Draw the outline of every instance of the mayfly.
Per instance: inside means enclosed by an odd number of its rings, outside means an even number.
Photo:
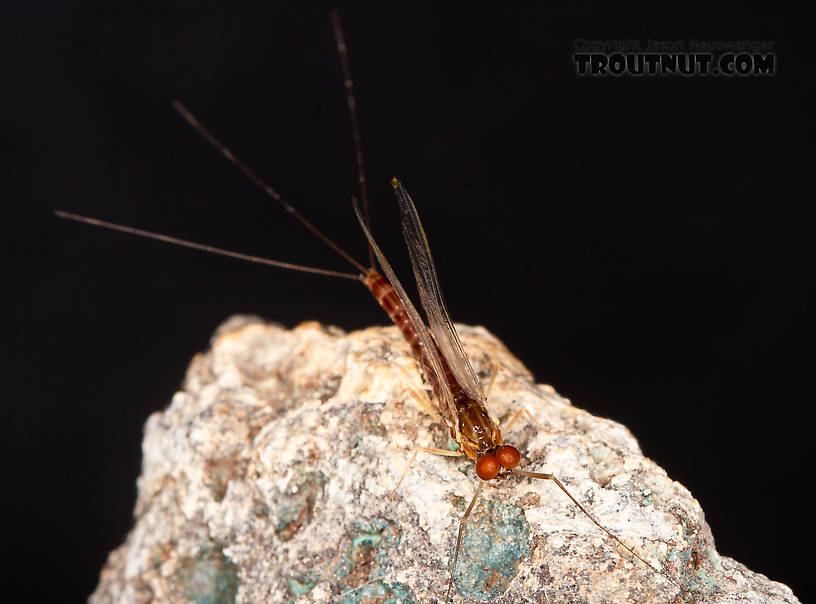
[[[369,247],[369,267],[364,266],[322,233],[213,135],[178,101],[172,105],[196,131],[269,196],[360,272],[352,274],[261,258],[63,211],[54,212],[59,217],[217,254],[288,269],[358,280],[370,291],[398,328],[409,345],[435,400],[437,409],[458,447],[457,451],[419,447],[409,462],[407,472],[418,451],[453,457],[465,457],[474,460],[479,481],[474,494],[459,523],[446,600],[450,599],[454,575],[468,518],[488,481],[502,480],[516,474],[524,477],[551,481],[604,533],[654,572],[665,575],[593,517],[554,474],[520,470],[521,454],[517,447],[504,443],[499,422],[488,411],[487,398],[461,343],[444,301],[429,244],[413,201],[401,182],[395,178],[391,181],[400,211],[403,236],[407,247],[426,321],[413,304],[372,234],[370,226],[366,180],[353,85],[350,74],[347,50],[337,14],[332,12],[332,22],[343,72],[347,104],[352,124],[361,203],[353,197],[353,207]],[[505,429],[522,414],[520,409],[505,425]],[[375,259],[382,272],[375,269]],[[393,491],[399,488],[402,477]]]

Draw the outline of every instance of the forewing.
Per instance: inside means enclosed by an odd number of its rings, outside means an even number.
[[[427,239],[414,204],[402,184],[395,180],[394,185],[401,212],[403,233],[410,257],[422,305],[427,315],[430,330],[434,337],[438,347],[459,384],[471,399],[484,403],[485,397],[480,384],[464,351],[445,304]]]
[[[453,427],[458,441],[459,435],[457,417],[452,394],[444,375],[442,365],[432,338],[416,308],[411,301],[365,223],[355,199],[354,207],[358,220],[386,277],[396,292],[408,315],[419,337],[425,352],[427,362],[431,365],[430,370],[435,371],[435,380],[438,385],[437,394],[440,399],[437,403],[440,411],[449,426]],[[421,359],[419,364],[423,364]]]

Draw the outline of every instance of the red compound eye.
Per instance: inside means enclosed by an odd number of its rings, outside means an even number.
[[[485,453],[476,461],[476,471],[478,476],[483,480],[489,480],[494,478],[498,475],[500,468],[500,463],[496,456],[492,453]]]
[[[515,468],[520,463],[520,453],[515,447],[507,445],[501,445],[496,451],[496,457],[498,461],[504,468],[511,469]]]

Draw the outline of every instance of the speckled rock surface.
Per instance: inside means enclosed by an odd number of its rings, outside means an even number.
[[[123,545],[111,553],[90,602],[436,602],[444,599],[458,522],[477,485],[473,464],[465,460],[420,454],[394,499],[388,497],[417,445],[444,448],[452,446],[440,420],[426,415],[408,392],[425,390],[415,363],[396,328],[373,328],[349,334],[310,322],[290,330],[244,317],[233,317],[217,331],[210,351],[193,359],[183,387],[166,410],[150,417],[146,426],[134,526]],[[521,419],[503,436],[522,451],[524,469],[555,473],[595,517],[669,577],[656,573],[614,544],[550,482],[514,476],[486,490],[470,520],[456,574],[454,602],[797,602],[790,589],[717,554],[700,506],[688,491],[642,454],[627,428],[577,409],[547,386],[535,385],[526,369],[488,331],[462,326],[459,334],[482,380],[496,362],[501,367],[490,397],[490,411],[504,421],[523,406],[535,420]]]

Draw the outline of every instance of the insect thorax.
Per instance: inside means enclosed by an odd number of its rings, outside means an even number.
[[[474,459],[481,454],[502,444],[501,434],[498,428],[489,415],[485,406],[481,403],[465,397],[457,397],[455,401],[459,433],[459,444],[463,451],[469,458]]]

